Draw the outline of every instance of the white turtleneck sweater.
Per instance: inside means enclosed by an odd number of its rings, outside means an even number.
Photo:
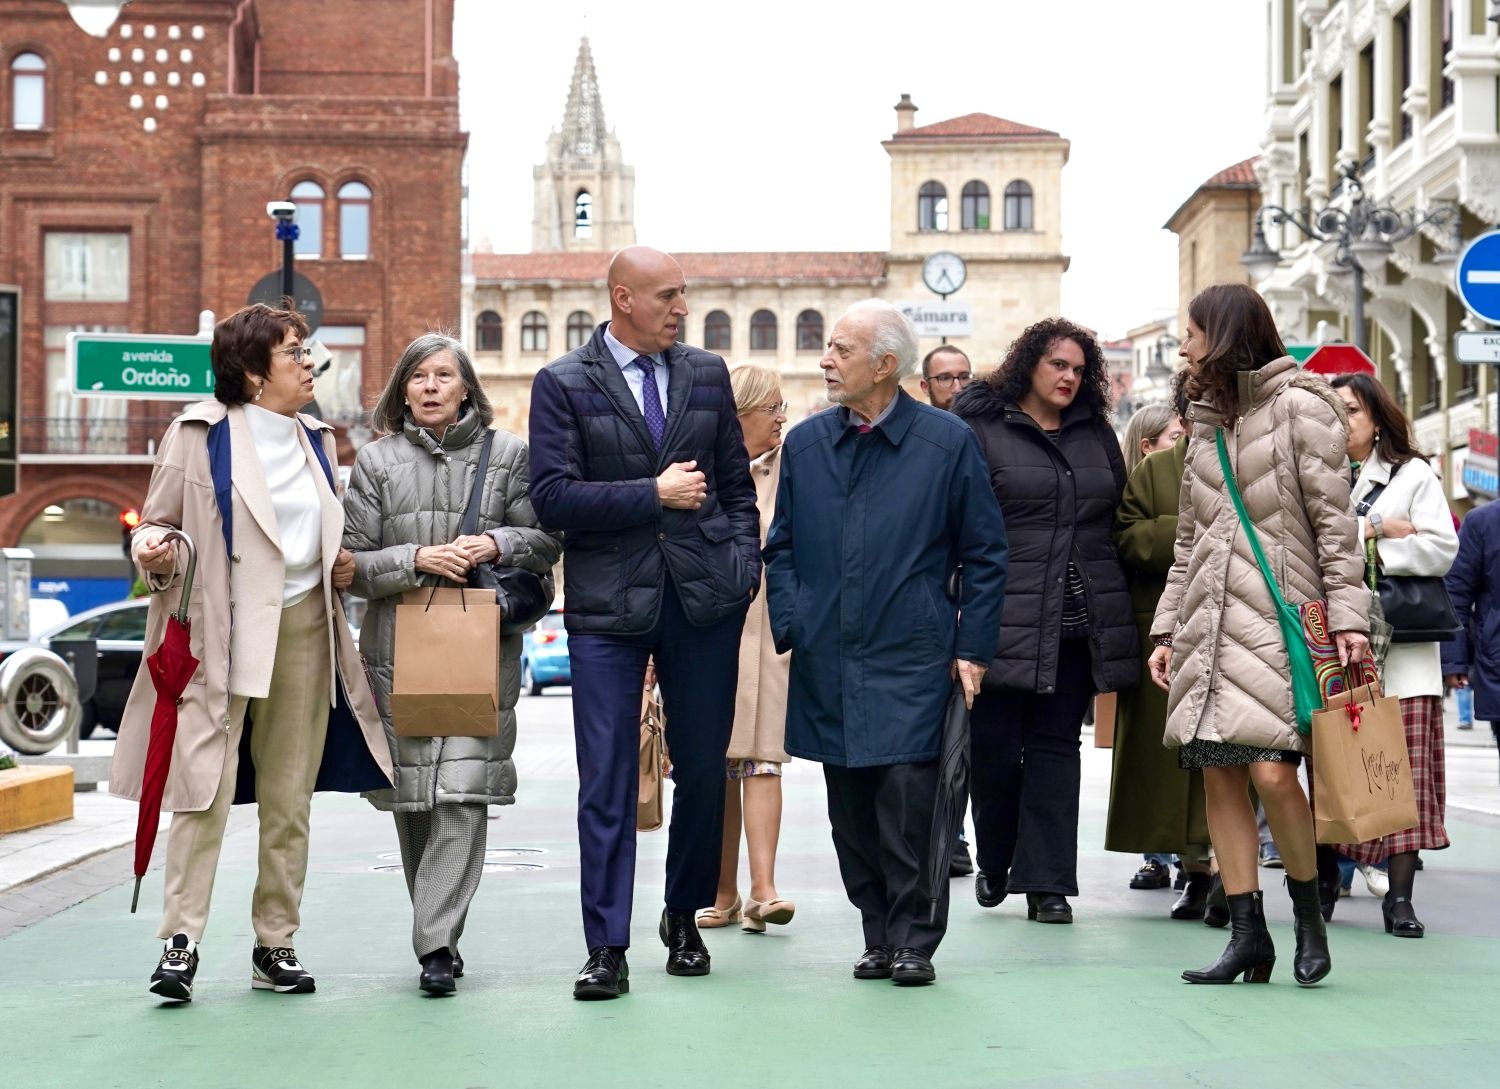
[[[322,578],[321,533],[322,513],[313,470],[299,440],[300,423],[295,419],[247,403],[245,407],[245,418],[261,463],[276,518],[285,570],[283,602],[286,609],[298,603],[318,586]]]

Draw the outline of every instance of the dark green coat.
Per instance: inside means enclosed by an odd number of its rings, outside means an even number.
[[[1113,769],[1105,846],[1109,851],[1182,853],[1187,846],[1209,843],[1201,773],[1180,770],[1176,750],[1163,747],[1167,694],[1151,681],[1145,662],[1154,648],[1149,637],[1155,611],[1173,561],[1182,476],[1188,443],[1186,435],[1172,449],[1151,454],[1132,470],[1115,520],[1115,538],[1131,594],[1132,607],[1141,642],[1140,679],[1137,687],[1119,694],[1113,755]]]

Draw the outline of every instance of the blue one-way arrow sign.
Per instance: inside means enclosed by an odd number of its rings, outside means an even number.
[[[1461,255],[1456,268],[1456,289],[1461,301],[1473,316],[1492,325],[1500,325],[1500,230],[1493,230],[1479,236],[1468,244]]]

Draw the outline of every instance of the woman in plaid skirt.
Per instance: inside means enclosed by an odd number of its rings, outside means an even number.
[[[1369,375],[1347,374],[1332,381],[1349,411],[1349,458],[1359,466],[1353,497],[1362,540],[1371,543],[1381,572],[1388,575],[1444,576],[1458,553],[1457,536],[1440,479],[1413,444],[1409,421],[1396,400]],[[1386,661],[1383,685],[1385,694],[1399,697],[1419,817],[1417,827],[1377,840],[1342,849],[1358,863],[1369,864],[1389,860],[1390,886],[1382,906],[1386,931],[1400,937],[1421,938],[1425,929],[1411,906],[1419,850],[1443,849],[1450,844],[1444,827],[1445,792],[1442,711],[1443,678],[1438,642],[1393,642]]]

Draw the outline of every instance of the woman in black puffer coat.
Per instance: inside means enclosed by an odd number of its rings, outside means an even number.
[[[985,452],[1010,543],[1010,564],[999,644],[972,713],[972,801],[978,865],[974,892],[981,906],[996,907],[1010,891],[1027,893],[1028,917],[1043,922],[1072,922],[1067,896],[1075,895],[1082,719],[1093,694],[1136,685],[1139,648],[1128,589],[1112,538],[1113,519],[1126,481],[1124,461],[1109,419],[1109,382],[1101,351],[1089,332],[1062,318],[1032,324],[1011,346],[1001,368],[958,395],[953,410],[973,427]]]

